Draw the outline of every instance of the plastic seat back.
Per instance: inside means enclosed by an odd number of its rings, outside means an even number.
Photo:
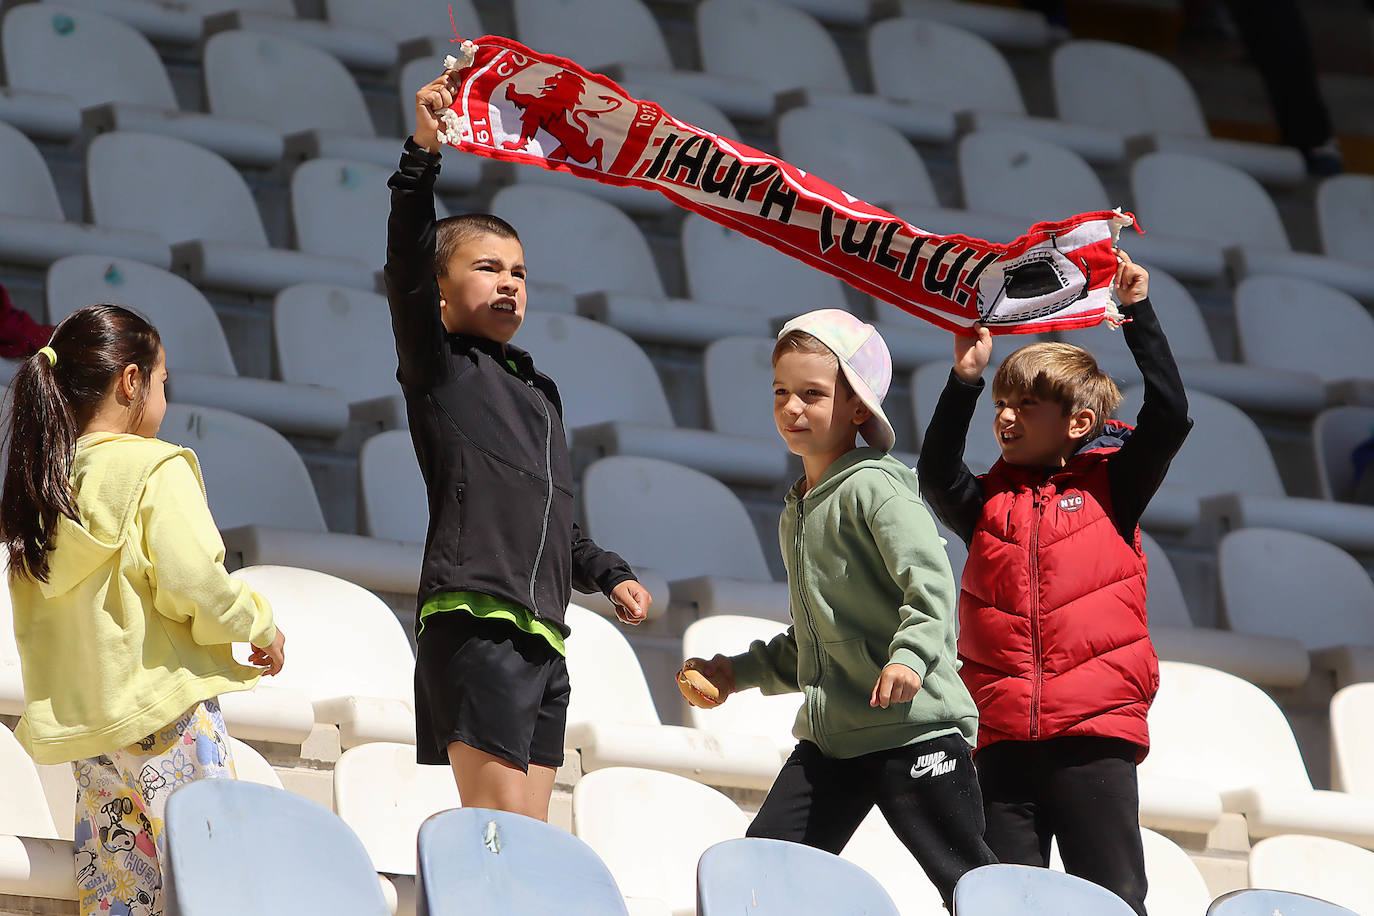
[[[1169,337],[1171,351],[1176,359],[1193,359],[1216,362],[1217,355],[1203,316],[1191,293],[1180,282],[1160,268],[1149,265],[1149,299]],[[1105,322],[1091,328],[1057,332],[1058,339],[1084,347],[1100,358],[1106,354],[1134,362],[1120,328],[1113,328]],[[1130,234],[1124,234],[1122,247],[1130,251]]]
[[[877,23],[868,32],[868,57],[876,92],[884,97],[911,99],[932,103],[958,111],[973,110],[1022,115],[1026,109],[1010,66],[1000,52],[984,38],[957,27],[934,21],[899,17]]]
[[[719,916],[747,911],[782,916],[799,912],[841,912],[879,916],[899,916],[896,907],[878,882],[857,866],[827,852],[797,843],[758,838],[727,840],[706,850],[698,864],[698,915]]]
[[[1206,137],[1209,133],[1199,102],[1190,84],[1179,70],[1165,59],[1134,47],[1097,40],[1079,40],[1063,43],[1052,54],[1051,69],[1056,108],[1061,119],[1117,129],[1131,133],[1160,132]],[[1119,101],[1124,98],[1132,99],[1131,111],[1124,110]]]
[[[579,192],[533,184],[516,184],[499,190],[492,200],[490,211],[511,223],[519,231],[530,279],[555,281],[565,285],[574,293],[607,290],[659,298],[665,291],[646,239],[632,220],[615,206]]]
[[[152,44],[141,33],[122,22],[93,11],[46,3],[12,7],[5,15],[0,32],[0,55],[4,62],[7,85],[16,89],[71,95],[83,108],[108,102],[130,102],[174,111],[178,107],[168,75]]]
[[[1245,363],[1255,366],[1314,373],[1327,382],[1353,378],[1374,379],[1374,316],[1349,294],[1305,278],[1270,275],[1248,277],[1237,287],[1234,304],[1239,348]]]
[[[916,867],[911,853],[895,835],[879,809],[875,806],[864,819],[841,853],[842,858],[857,865],[874,878],[885,890],[903,916],[943,916],[946,911],[939,893],[921,868]]]
[[[453,28],[463,39],[476,39],[486,33],[471,0],[412,0],[399,4],[384,4],[369,0],[324,0],[325,17],[332,23],[384,34],[398,42],[424,38],[442,41],[452,37]],[[411,87],[411,96],[422,83]],[[429,79],[439,76],[437,69]]]
[[[419,830],[420,877],[418,911],[429,916],[464,916],[471,913],[592,913],[625,916],[627,909],[620,890],[607,867],[586,843],[562,830],[524,815],[487,809],[471,808],[444,812],[428,819]]]
[[[958,161],[965,202],[970,210],[1008,215],[1031,222],[1064,219],[1080,213],[1112,209],[1106,192],[1096,174],[1078,154],[1048,141],[1006,131],[990,130],[966,134],[958,144]]]
[[[448,809],[459,807],[461,803],[452,769],[445,765],[421,765],[416,762],[416,746],[386,742],[371,742],[345,750],[335,764],[333,776],[334,810],[360,839],[377,871],[388,874],[415,875],[417,836],[426,819]]]
[[[239,569],[231,575],[268,599],[277,618],[291,638],[290,661],[273,680],[274,686],[296,688],[317,701],[342,697],[364,697],[394,699],[412,705],[414,657],[406,632],[393,611],[376,594],[351,582],[313,570],[276,566],[252,566]],[[359,645],[367,648],[368,664],[342,665],[339,660],[356,653]]]
[[[557,381],[563,401],[563,423],[568,430],[595,423],[619,420],[672,428],[674,421],[658,375],[645,352],[628,336],[612,327],[576,316],[527,312],[513,343],[530,354],[539,370]]]
[[[704,0],[696,8],[696,22],[703,69],[710,73],[749,80],[778,92],[799,88],[826,89],[849,93],[852,86],[838,47],[827,31],[810,15],[773,0]]]
[[[924,163],[914,147],[894,128],[866,116],[830,107],[798,107],[787,111],[778,120],[777,132],[780,155],[790,163],[869,203],[894,201],[910,204],[938,206],[938,198]]]
[[[605,545],[613,545],[630,563],[660,570],[671,580],[710,575],[757,581],[772,581],[752,520],[738,497],[722,483],[698,471],[662,460],[625,456],[610,456],[594,462],[584,473],[582,499],[588,535]],[[645,506],[655,507],[651,517],[642,512]]]
[[[577,60],[593,71],[614,63],[634,64],[671,71],[673,65],[663,35],[653,14],[641,0],[583,0],[577,3],[549,3],[545,0],[513,0],[516,34],[527,47]]]
[[[166,853],[164,871],[169,916],[232,916],[252,912],[330,913],[339,916],[385,916],[389,911],[376,875],[359,840],[338,817],[320,805],[280,789],[228,779],[197,780],[173,792],[166,805]],[[241,880],[225,881],[224,862],[235,861]]]
[[[329,53],[289,37],[246,31],[227,31],[214,34],[206,41],[203,59],[205,91],[209,111],[220,116],[267,123],[288,133],[316,128],[369,137],[376,133],[360,90],[344,65]]]
[[[1197,156],[1168,152],[1147,153],[1133,163],[1130,180],[1137,213],[1143,227],[1173,237],[1207,240],[1224,245],[1253,245],[1288,251],[1291,245],[1275,204],[1256,179],[1234,167]]]
[[[614,623],[577,605],[569,605],[565,620],[572,634],[566,640],[568,673],[572,689],[567,718],[569,722],[592,721],[641,726],[659,726],[661,722],[637,656],[627,640]]]
[[[33,142],[16,128],[0,121],[0,160],[6,164],[0,171],[0,214],[21,216],[47,220],[63,221],[64,215],[50,171],[40,152]]]
[[[1352,405],[1329,408],[1314,418],[1312,436],[1316,457],[1318,483],[1322,498],[1334,500],[1349,500],[1353,498],[1356,482],[1352,453],[1357,446],[1374,436],[1374,407]]]
[[[1148,533],[1141,531],[1142,546],[1148,563],[1147,615],[1150,626],[1161,624],[1176,627],[1190,627],[1194,625],[1178,579],[1168,555]]]
[[[1160,665],[1160,687],[1149,713],[1151,752],[1139,768],[1142,776],[1154,775],[1199,781],[1221,791],[1261,787],[1303,791],[1313,788],[1290,726],[1279,707],[1261,689],[1231,674],[1189,663],[1162,661]],[[1227,711],[1225,715],[1198,716],[1198,701],[1204,696],[1210,708]]]
[[[1196,423],[1172,462],[1164,486],[1200,495],[1236,492],[1259,496],[1284,497],[1285,492],[1266,440],[1253,420],[1233,404],[1194,389],[1188,392],[1189,415]],[[1142,403],[1143,387],[1138,385],[1127,388],[1118,415],[1125,418],[1133,417]],[[1238,455],[1245,456],[1243,461],[1235,460]]]
[[[732,337],[715,340],[706,347],[703,356],[703,370],[707,414],[711,428],[717,432],[768,439],[781,443],[773,416],[771,391],[773,374],[771,356],[775,343],[772,338]]]
[[[1329,178],[1319,186],[1316,197],[1316,209],[1318,228],[1324,252],[1332,257],[1357,263],[1366,263],[1369,252],[1374,245],[1374,176],[1349,174]]]
[[[1089,881],[1048,869],[1021,865],[996,864],[974,868],[961,878],[954,891],[954,911],[962,916],[980,916],[1015,912],[1024,916],[1060,916],[1067,913],[1091,913],[1095,916],[1127,916],[1133,912],[1127,904],[1113,893]]]
[[[252,419],[220,409],[172,403],[168,405],[158,437],[196,451],[208,494],[211,511],[220,530],[247,525],[258,525],[317,532],[325,531],[325,521],[308,473],[299,454],[281,434]]]
[[[1206,912],[1206,916],[1272,916],[1275,912],[1284,916],[1359,916],[1352,911],[1330,902],[1306,895],[1274,890],[1247,888],[1222,895],[1212,902]]]
[[[1361,564],[1341,548],[1304,533],[1264,528],[1246,528],[1228,532],[1219,543],[1217,553],[1222,609],[1231,629],[1241,632],[1292,638],[1311,650],[1347,645],[1374,646],[1374,584]],[[1319,613],[1303,614],[1298,609],[1312,606],[1314,583],[1320,583]]]
[[[1336,692],[1330,703],[1330,714],[1333,788],[1343,791],[1366,796],[1374,796],[1374,730],[1369,729],[1369,723],[1374,720],[1374,683],[1365,682],[1349,685]]]
[[[767,696],[756,690],[747,690],[731,696],[728,702],[714,709],[686,706],[687,722],[694,727],[710,733],[757,734],[770,738],[782,750],[788,750],[797,743],[791,732],[803,699],[800,692]],[[688,625],[683,635],[683,656],[710,658],[718,653],[729,656],[745,652],[756,639],[766,642],[787,629],[781,622],[759,618],[723,614],[706,616]]]
[[[35,763],[7,727],[0,725],[0,834],[46,838],[53,838],[59,835],[48,807]]]
[[[182,277],[133,260],[95,255],[73,255],[54,262],[48,269],[45,283],[48,320],[55,323],[79,308],[95,303],[112,303],[126,305],[148,318],[157,328],[166,352],[169,368],[229,376],[237,374],[223,329],[212,306],[201,291]]]
[[[671,773],[623,767],[610,767],[585,774],[573,788],[573,831],[601,857],[625,896],[656,898],[665,901],[674,912],[691,912],[696,899],[696,864],[706,850],[718,842],[743,837],[748,819],[732,800],[715,789]]]
[[[978,400],[970,423],[964,450],[964,462],[974,474],[985,473],[1000,457],[1000,450],[993,432],[994,411],[991,384],[995,369],[1003,357],[996,352],[1005,347],[1008,354],[1025,343],[1015,337],[1003,338],[1007,343],[994,343],[994,354],[988,370],[984,374],[985,389]],[[916,430],[921,438],[932,419],[941,393],[945,387],[950,371],[949,363],[928,363],[919,367],[911,376],[912,401]]]
[[[362,444],[359,455],[360,497],[360,531],[368,536],[423,544],[427,533],[428,515],[427,493],[408,430],[390,430],[370,437]]]
[[[1374,913],[1374,852],[1342,841],[1318,836],[1286,835],[1263,839],[1252,847],[1249,860],[1251,884],[1261,887],[1312,896],[1360,914]]]
[[[280,291],[273,302],[273,325],[276,359],[282,381],[337,388],[349,403],[401,393],[396,377],[397,357],[392,337],[390,312],[383,296],[353,288],[320,284],[299,284]]]
[[[682,248],[687,289],[693,299],[774,317],[789,317],[819,308],[847,308],[843,284],[839,279],[809,266],[773,248],[696,214],[689,214],[682,223]]]
[[[1142,826],[1140,832],[1144,855],[1147,882],[1146,909],[1148,913],[1169,914],[1202,914],[1212,898],[1204,878],[1185,850],[1165,836]],[[1064,868],[1057,841],[1053,841],[1051,851],[1051,868],[1063,872]]]
[[[386,259],[386,228],[390,207],[390,190],[386,184],[392,171],[373,164],[332,159],[317,159],[304,162],[291,175],[291,209],[296,245],[302,251],[358,260],[380,270]],[[450,215],[443,202],[435,198],[436,216],[441,219]]]
[[[171,243],[202,239],[262,248],[268,244],[261,217],[245,180],[225,159],[210,151],[177,138],[116,130],[96,137],[89,144],[86,160],[88,204],[92,221],[102,227],[141,230],[154,233]]]

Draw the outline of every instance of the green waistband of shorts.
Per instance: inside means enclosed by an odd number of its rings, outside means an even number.
[[[483,619],[495,619],[507,621],[525,633],[544,639],[559,655],[567,657],[563,634],[525,608],[483,593],[467,591],[437,593],[426,600],[420,610],[420,620],[419,631],[423,631],[424,620],[435,613],[464,612]]]

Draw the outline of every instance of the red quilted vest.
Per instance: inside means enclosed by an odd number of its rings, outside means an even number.
[[[1081,452],[1054,474],[1011,466],[999,460],[984,478],[985,503],[973,537],[963,576],[959,608],[961,674],[980,711],[978,748],[1003,740],[1031,741],[1064,736],[1119,737],[1139,745],[1138,762],[1148,751],[1147,711],[1158,687],[1158,660],[1148,634],[1146,608],[1147,567],[1137,528],[1131,545],[1122,540],[1113,521],[1106,459],[1114,447]]]

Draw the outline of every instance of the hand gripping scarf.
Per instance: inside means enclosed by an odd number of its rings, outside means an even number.
[[[460,87],[450,111],[444,112],[443,142],[479,156],[559,170],[604,183],[653,189],[682,206],[835,276],[858,289],[946,329],[959,331],[981,321],[996,333],[1032,333],[1120,321],[1111,292],[1117,262],[1113,251],[1120,229],[1133,224],[1133,215],[1118,210],[1083,214],[1055,222],[1039,222],[1012,243],[995,244],[961,235],[940,236],[927,232],[773,156],[676,119],[653,102],[630,97],[617,83],[565,59],[535,52],[508,38],[488,36],[461,44],[461,57],[446,59],[446,66],[459,72]]]

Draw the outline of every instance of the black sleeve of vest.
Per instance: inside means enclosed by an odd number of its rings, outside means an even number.
[[[1108,475],[1117,527],[1129,543],[1142,513],[1164,479],[1170,464],[1192,427],[1184,384],[1157,316],[1148,298],[1121,310],[1131,320],[1122,327],[1125,340],[1143,376],[1144,396],[1133,433],[1108,461]]]
[[[391,192],[391,207],[387,228],[387,245],[384,278],[398,358],[398,376],[401,383],[420,388],[431,388],[439,379],[445,366],[444,351],[445,332],[440,315],[440,295],[433,269],[436,241],[436,217],[433,189],[440,167],[440,155],[430,153],[407,137],[398,169],[387,182]]]
[[[612,589],[622,582],[637,578],[632,569],[620,555],[602,549],[593,540],[582,533],[580,527],[574,522],[572,528],[572,586],[581,592],[589,594],[599,592],[609,596]]]
[[[917,470],[921,494],[941,522],[968,545],[983,506],[984,496],[982,481],[971,472],[963,462],[964,446],[977,401],[984,387],[982,378],[972,385],[961,382],[952,370],[940,397],[930,423],[924,432]]]

